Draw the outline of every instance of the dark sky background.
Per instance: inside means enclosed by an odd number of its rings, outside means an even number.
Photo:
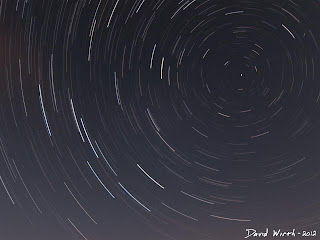
[[[320,230],[320,146],[320,51],[320,0],[108,0],[0,0],[0,240],[60,240],[75,239],[102,240],[106,239],[159,240],[173,239],[182,240],[237,240],[246,237],[246,228],[293,230]]]

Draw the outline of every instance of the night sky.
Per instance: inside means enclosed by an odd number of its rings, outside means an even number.
[[[244,239],[247,229],[320,230],[320,0],[0,0],[0,240],[67,240],[71,239],[100,240],[235,240]],[[300,239],[318,239],[318,236]]]

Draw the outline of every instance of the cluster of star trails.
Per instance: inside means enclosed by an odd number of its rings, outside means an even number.
[[[283,1],[237,0],[228,1],[208,0],[138,0],[16,1],[0,0],[0,82],[1,86],[0,127],[0,200],[3,206],[20,211],[26,224],[32,224],[40,218],[50,227],[55,220],[65,236],[80,239],[103,239],[118,228],[110,219],[120,219],[124,229],[129,226],[127,212],[131,213],[153,232],[157,239],[207,239],[230,227],[265,223],[273,206],[285,206],[275,210],[274,224],[283,221],[282,213],[293,209],[306,210],[308,216],[286,219],[289,225],[302,224],[306,226],[319,223],[319,195],[312,190],[319,179],[318,144],[320,120],[320,57],[319,53],[320,31],[317,24],[320,20],[320,2],[316,0],[305,2],[294,0]],[[115,239],[135,239],[120,228]],[[53,229],[57,240],[61,231]],[[13,216],[5,211],[4,218]]]

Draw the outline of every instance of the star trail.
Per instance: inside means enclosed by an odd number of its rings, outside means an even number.
[[[100,240],[105,239],[162,240],[166,239],[187,240],[219,239],[223,240],[244,239],[247,229],[279,229],[313,231],[319,229],[320,219],[320,159],[320,50],[320,0],[314,0],[57,0],[0,0],[0,204],[0,240],[71,239]]]

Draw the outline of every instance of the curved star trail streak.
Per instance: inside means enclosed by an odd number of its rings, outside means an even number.
[[[1,86],[0,147],[0,192],[1,210],[0,239],[86,239],[90,240],[115,239],[181,239],[185,240],[206,239],[242,239],[245,235],[245,229],[262,227],[316,229],[320,223],[319,201],[320,151],[319,147],[320,117],[320,60],[319,56],[320,28],[320,1],[281,0],[135,0],[48,0],[18,1],[0,0],[0,82]]]

